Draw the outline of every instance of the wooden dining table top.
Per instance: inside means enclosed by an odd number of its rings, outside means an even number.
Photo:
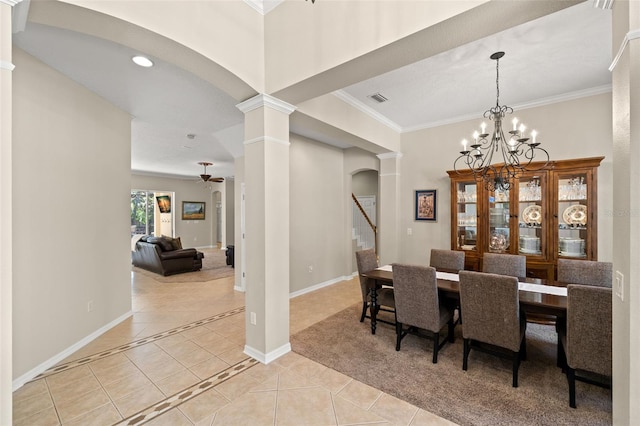
[[[533,312],[541,314],[552,315],[561,317],[566,316],[567,302],[567,295],[550,294],[520,289],[519,294],[519,300],[522,307],[528,312]],[[437,278],[437,284],[438,288],[444,297],[459,298],[459,281]],[[378,268],[362,274],[365,277],[384,285],[393,286],[393,275],[392,271]],[[533,278],[526,278],[518,278],[519,282],[559,287],[566,287],[566,283],[555,281]],[[457,274],[458,271],[439,270],[437,271]]]

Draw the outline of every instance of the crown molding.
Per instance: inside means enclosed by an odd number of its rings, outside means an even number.
[[[262,15],[266,15],[276,7],[285,0],[244,0],[246,4],[247,4]]]
[[[23,0],[0,0],[0,3],[6,4],[13,7],[14,6],[22,1]]]
[[[612,72],[616,66],[629,42],[630,41],[635,39],[640,38],[640,29],[636,29],[628,32],[625,36],[623,40],[616,56],[613,60],[609,68],[609,71]]]
[[[543,106],[582,98],[592,96],[608,93],[612,92],[612,85],[609,84],[588,89],[571,92],[556,96],[541,99],[521,104],[516,104],[511,107],[515,110],[520,110]],[[457,123],[470,120],[481,119],[482,112],[460,116],[449,119],[432,122],[410,127],[403,128],[401,133],[407,133]]]
[[[268,107],[286,114],[290,114],[297,109],[296,107],[288,103],[267,94],[259,94],[235,106],[245,114],[260,107]]]
[[[343,90],[339,90],[332,92],[332,94],[347,103],[364,113],[368,115],[377,121],[399,133],[403,132],[402,131],[402,127],[393,121],[389,119],[383,115],[379,113],[372,108],[360,101]]]

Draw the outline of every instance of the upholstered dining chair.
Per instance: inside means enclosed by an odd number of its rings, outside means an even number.
[[[612,374],[612,289],[598,286],[569,284],[567,288],[567,314],[566,329],[559,330],[560,364],[567,376],[569,388],[569,406],[576,409],[575,394],[575,381],[577,380],[609,388]],[[585,372],[594,373],[601,376],[604,380],[596,381],[581,374]]]
[[[416,328],[427,331],[433,340],[433,353],[432,362],[437,363],[438,353],[447,340],[443,339],[440,343],[440,331],[448,324],[448,337],[449,342],[454,342],[454,333],[453,310],[439,299],[435,268],[417,265],[399,264],[392,264],[396,315],[396,351],[400,350],[402,339],[410,332],[417,332]]]
[[[436,270],[441,270],[458,271],[464,269],[465,255],[462,251],[438,249],[431,249],[430,254],[430,266],[436,268]]]
[[[459,275],[460,297],[461,308],[464,315],[464,323],[462,327],[463,343],[463,370],[467,371],[469,352],[473,348],[512,359],[512,387],[518,387],[518,372],[521,360],[526,359],[526,315],[520,310],[519,301],[518,278],[502,275],[468,271],[460,271]]]
[[[501,275],[506,275],[514,277],[526,277],[526,257],[524,256],[507,254],[489,253],[484,253],[482,261],[482,268],[483,272]]]
[[[610,262],[579,260],[565,259],[558,259],[558,276],[557,280],[562,282],[576,284],[593,285],[611,288],[613,278],[612,263]]]
[[[371,304],[371,286],[376,285],[367,278],[363,277],[363,274],[377,268],[379,266],[376,254],[373,249],[364,249],[356,252],[356,260],[359,276],[361,290],[363,303],[362,312],[360,322],[369,317],[366,315],[367,309]],[[394,292],[392,288],[384,287],[377,285],[377,304],[379,310],[395,313],[395,309]],[[377,321],[387,322],[379,319]]]

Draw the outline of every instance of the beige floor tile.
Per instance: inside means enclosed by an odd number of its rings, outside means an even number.
[[[101,368],[94,372],[95,375],[100,382],[104,385],[117,381],[121,380],[138,372],[139,372],[139,368],[135,364],[129,360],[110,368]],[[89,366],[93,369],[93,366]]]
[[[196,423],[201,421],[219,411],[223,407],[229,404],[229,400],[214,389],[212,389],[184,403],[178,407],[181,412],[186,415],[191,422]]]
[[[218,342],[227,340],[225,337],[213,331],[209,330],[207,332],[198,335],[190,340],[202,347],[205,347],[214,344]]]
[[[79,397],[74,400],[61,402],[55,405],[60,418],[63,423],[68,422],[82,416],[100,406],[110,403],[111,401],[105,391],[101,388],[99,389],[85,394]]]
[[[456,425],[456,424],[429,412],[421,409],[419,409],[414,418],[410,424],[412,426],[452,426]]]
[[[333,393],[337,393],[345,387],[349,383],[353,380],[352,378],[329,368],[325,369],[327,370],[322,371],[319,375],[312,378],[312,381],[324,387],[329,390]]]
[[[166,398],[163,393],[152,383],[137,390],[135,395],[128,395],[113,401],[121,415],[126,418]]]
[[[327,367],[320,364],[307,358],[304,358],[289,368],[291,371],[306,377],[312,378],[318,376],[326,370],[327,370]]]
[[[134,362],[142,362],[159,353],[166,354],[163,350],[154,343],[148,343],[143,345],[130,349],[124,352],[124,355],[129,359]]]
[[[354,380],[345,386],[337,395],[366,410],[370,408],[382,394],[382,392],[374,388]]]
[[[175,408],[153,419],[145,424],[147,426],[192,426],[193,423],[180,411],[176,408]]]
[[[238,341],[232,338],[224,338],[224,336],[221,340],[217,340],[205,345],[202,345],[203,348],[215,355],[221,354],[231,349],[238,347],[242,347],[244,346],[239,346]]]
[[[275,391],[278,390],[279,376],[277,373],[257,385],[248,391],[252,392]]]
[[[387,394],[382,394],[380,398],[373,404],[369,411],[379,415],[380,416],[395,424],[408,426],[418,411],[418,408],[409,403]]]
[[[243,350],[243,346],[237,346],[228,350],[217,355],[217,357],[221,359],[227,363],[233,365],[249,357],[245,354]]]
[[[278,358],[271,363],[272,364],[278,365],[284,368],[289,368],[299,362],[305,358],[298,354],[294,352],[290,352]]]
[[[194,349],[188,352],[172,354],[176,360],[180,362],[183,365],[188,368],[212,358],[216,356],[192,342],[188,342],[196,347]]]
[[[156,341],[155,342],[156,345],[166,350],[167,347],[169,347],[173,346],[177,344],[183,343],[187,340],[185,336],[181,335],[181,333],[177,333],[164,338],[160,339]]]
[[[281,390],[297,389],[313,387],[319,387],[318,383],[311,377],[301,375],[291,370],[286,370],[279,374],[279,378],[278,389]]]
[[[61,425],[56,411],[53,405],[49,407],[37,412],[35,412],[25,417],[16,418],[15,413],[14,414],[13,422],[12,426],[52,426]]]
[[[338,396],[334,396],[333,401],[337,419],[339,425],[348,425],[370,423],[386,422],[386,420],[378,415],[369,411],[365,410],[349,401],[346,400]]]
[[[244,374],[245,374],[253,378],[258,382],[263,382],[269,378],[275,376],[284,371],[284,368],[274,363],[266,364],[259,363],[247,370]]]
[[[254,393],[246,393],[239,398],[228,405],[220,409],[216,415],[213,424],[215,426],[244,426],[273,425],[275,416],[276,392],[258,392]]]
[[[228,364],[213,355],[212,357],[200,363],[194,365],[189,368],[190,371],[201,379],[206,379],[223,370],[229,368],[229,364]]]
[[[152,383],[146,375],[137,369],[134,373],[119,380],[102,385],[103,387],[111,398],[113,400],[119,399],[127,395],[129,395]]]
[[[167,377],[155,383],[158,388],[168,397],[177,393],[201,381],[201,379],[189,371],[182,371]]]
[[[193,339],[198,336],[204,334],[208,333],[210,330],[207,328],[203,326],[198,326],[184,331],[181,333],[185,338],[189,339]]]
[[[46,393],[48,392],[48,388],[45,379],[40,379],[27,383],[13,393],[13,399],[14,403],[17,401],[35,396],[39,394]]]
[[[55,404],[61,404],[71,400],[75,400],[85,394],[101,389],[101,385],[95,377],[91,376],[86,378],[81,379],[70,382],[66,385],[57,387],[51,390],[51,395]]]
[[[260,383],[251,377],[244,374],[239,374],[224,382],[217,386],[216,390],[226,397],[228,399],[232,401],[244,394],[248,392],[248,390],[253,388]]]
[[[186,372],[189,370],[173,358],[168,359],[151,364],[141,366],[140,368],[143,372],[146,375],[154,382],[159,381],[174,374],[182,372]]]
[[[112,403],[108,403],[97,408],[89,412],[82,416],[76,418],[69,422],[65,422],[63,426],[75,426],[98,425],[111,425],[123,419],[118,411]]]
[[[46,378],[47,383],[50,389],[54,389],[61,386],[66,386],[69,382],[93,376],[93,374],[89,367],[85,365],[86,366],[75,367],[63,372],[54,374]]]
[[[322,387],[278,391],[276,413],[276,425],[280,426],[317,425],[336,425],[337,423],[330,392]]]
[[[53,401],[49,393],[45,392],[46,393],[39,393],[32,396],[13,401],[13,416],[14,420],[19,420],[28,417],[33,414],[38,413],[46,409],[54,407]]]
[[[88,364],[94,373],[120,366],[129,364],[132,362],[122,353],[111,355],[105,358],[94,361]]]

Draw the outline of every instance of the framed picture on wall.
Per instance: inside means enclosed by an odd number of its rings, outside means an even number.
[[[184,201],[182,203],[182,220],[205,220],[205,212],[206,202]]]
[[[432,190],[415,190],[415,221],[436,221],[437,215],[436,217],[437,206],[436,189]]]

